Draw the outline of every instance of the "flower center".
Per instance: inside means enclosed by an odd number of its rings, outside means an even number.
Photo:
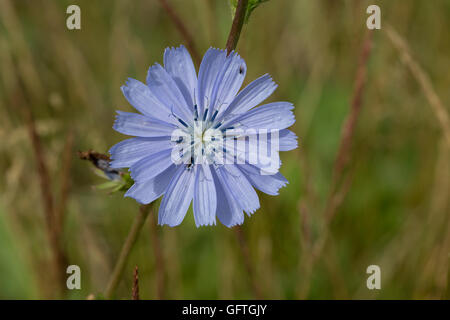
[[[193,159],[193,163],[212,164],[216,163],[218,159],[216,159],[217,154],[218,154],[217,150],[222,150],[223,143],[223,139],[222,132],[209,126],[205,121],[195,121],[194,124],[191,135],[191,144],[192,146],[191,151]]]
[[[211,164],[218,165],[224,163],[224,157],[226,153],[225,141],[231,137],[226,137],[226,129],[220,129],[222,123],[215,121],[218,111],[214,111],[210,119],[207,108],[200,118],[196,104],[194,107],[194,119],[193,124],[188,124],[177,117],[178,121],[181,125],[172,138],[172,142],[176,142],[175,151],[176,156],[174,161],[177,163],[181,162],[186,164],[189,168],[195,164]],[[227,129],[232,129],[232,126]]]

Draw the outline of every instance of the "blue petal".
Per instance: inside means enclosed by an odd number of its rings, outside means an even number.
[[[157,137],[170,136],[177,127],[156,119],[152,119],[146,116],[140,114],[117,111],[117,115],[113,128],[117,131],[123,134],[134,136],[145,137]]]
[[[113,146],[109,151],[112,160],[110,164],[110,168],[124,168],[129,167],[136,162],[141,159],[145,157],[158,152],[164,150],[172,148],[171,137],[145,138],[137,137],[139,138],[133,138],[122,141]]]
[[[172,227],[180,224],[184,218],[192,200],[194,191],[195,170],[189,170],[182,164],[177,170],[177,172],[168,186],[160,206],[159,211],[158,224],[163,225],[167,224]]]
[[[135,182],[131,188],[126,192],[124,196],[133,198],[137,201],[142,204],[147,204],[157,199],[163,194],[167,187],[169,183],[172,179],[176,171],[176,165],[171,165],[171,166],[159,174],[155,177],[141,183]]]
[[[226,184],[219,170],[213,170],[212,172],[214,177],[217,195],[217,216],[221,223],[228,227],[233,227],[233,226],[242,224],[244,221],[244,215],[242,209],[238,205],[236,201],[230,191],[228,184]]]
[[[212,95],[209,97],[210,101],[210,107],[211,109],[209,115],[213,114],[214,110],[226,109],[227,107],[235,97],[244,80],[247,68],[244,60],[236,53],[232,52],[226,57],[221,70],[218,72],[212,91]]]
[[[195,187],[193,203],[193,207],[195,222],[197,227],[205,225],[215,225],[216,223],[217,193],[216,192],[215,183],[212,175],[211,170],[209,165],[197,165],[197,172],[195,180]]]
[[[226,57],[226,51],[213,48],[210,48],[205,54],[201,63],[199,70],[197,90],[196,94],[197,96],[197,104],[201,115],[211,102],[214,86],[216,80],[224,65]]]
[[[249,215],[255,212],[260,206],[258,197],[256,192],[247,179],[241,170],[240,170],[235,165],[229,164],[231,165],[224,165],[217,170],[221,173],[222,180],[228,185],[229,189],[235,200],[244,211]]]
[[[250,146],[250,143],[256,143],[253,141],[244,141],[245,143],[235,143],[235,141],[229,139],[225,141],[224,145],[226,149],[229,156],[235,157],[238,164],[243,164],[249,162],[254,166],[258,168],[259,170],[258,174],[271,175],[277,173],[281,165],[279,154],[278,150],[272,150],[268,147],[264,152],[261,150],[259,145],[254,146]]]
[[[242,115],[223,124],[222,127],[225,128],[232,124],[238,123],[246,128],[255,129],[255,130],[262,129],[272,130],[273,129],[284,129],[295,123],[295,117],[292,111],[293,105],[288,102],[276,102],[261,106],[249,111]]]
[[[285,129],[280,130],[274,129],[276,130],[270,130],[265,133],[265,138],[267,142],[267,150],[273,148],[278,151],[289,151],[294,149],[298,147],[297,137],[291,130]],[[262,133],[255,131],[257,138],[258,143],[261,141]],[[245,136],[251,137],[255,137],[250,133]],[[278,142],[274,141],[276,135]],[[273,146],[273,144],[277,143],[277,147]]]
[[[129,78],[125,85],[121,87],[121,89],[125,97],[128,101],[136,110],[145,115],[149,117],[161,120],[165,122],[173,122],[173,117],[171,117],[170,109],[157,100],[155,96],[151,92],[149,88],[143,83],[135,79]]]
[[[281,173],[277,173],[273,175],[261,175],[254,169],[258,170],[257,168],[252,166],[248,164],[242,165],[237,165],[246,175],[247,178],[254,187],[263,192],[270,195],[278,195],[279,189],[285,186],[288,182]]]
[[[183,95],[174,80],[161,65],[156,64],[149,68],[147,78],[147,84],[154,96],[177,116],[181,118],[186,122],[192,122],[192,114],[193,106],[189,106]]]
[[[177,48],[167,48],[164,53],[164,66],[167,71],[172,77],[178,86],[185,99],[189,106],[194,106],[194,95],[195,89],[197,85],[197,77],[195,68],[190,55],[184,46],[181,46]]]
[[[297,140],[297,136],[291,131],[287,129],[284,129],[279,132],[279,150],[282,151],[289,151],[297,148],[298,146]]]
[[[222,119],[227,118],[230,116],[241,114],[251,109],[259,104],[269,97],[275,90],[277,86],[273,81],[270,75],[266,74],[255,80],[245,87],[235,98],[228,107],[217,119]]]
[[[172,150],[171,149],[167,150],[164,150],[150,155],[138,161],[131,166],[130,169],[132,179],[137,182],[143,182],[148,180],[156,176],[168,168],[173,163],[171,159],[171,154]]]

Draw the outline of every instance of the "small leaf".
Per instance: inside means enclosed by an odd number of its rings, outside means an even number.
[[[251,14],[253,11],[255,9],[261,4],[270,0],[249,0],[248,3],[245,17],[244,22],[247,23]],[[238,0],[230,0],[230,3],[232,14],[233,19],[234,17],[238,3]]]

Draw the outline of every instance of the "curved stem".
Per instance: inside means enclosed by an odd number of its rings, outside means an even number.
[[[231,29],[228,38],[226,46],[227,54],[228,54],[236,48],[241,32],[244,22],[246,14],[248,4],[248,0],[239,0],[236,10]]]
[[[117,261],[105,292],[105,298],[110,299],[112,298],[122,276],[127,261],[132,248],[137,239],[140,232],[150,211],[150,207],[152,204],[140,206],[139,211],[134,220],[133,224],[125,242],[120,253],[119,257]]]

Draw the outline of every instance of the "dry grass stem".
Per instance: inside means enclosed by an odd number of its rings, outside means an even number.
[[[387,36],[391,41],[394,46],[399,52],[404,63],[409,69],[414,77],[418,82],[424,93],[440,125],[448,145],[450,146],[450,121],[448,111],[445,107],[434,89],[431,81],[429,77],[416,61],[413,58],[406,42],[389,24],[385,28]]]

